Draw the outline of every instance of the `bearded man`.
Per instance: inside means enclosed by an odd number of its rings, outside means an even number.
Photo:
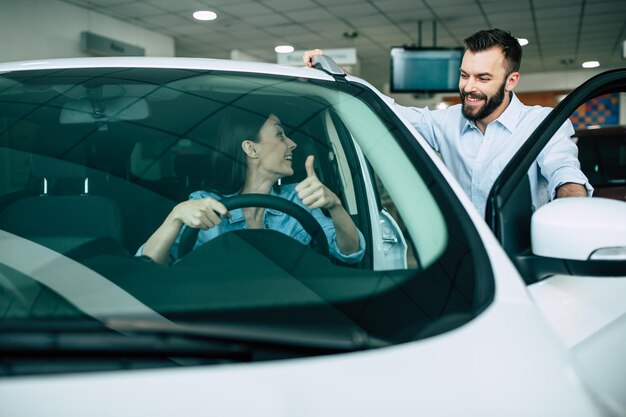
[[[484,216],[489,193],[495,181],[512,157],[552,109],[545,107],[524,105],[513,92],[519,80],[522,48],[517,39],[508,32],[498,29],[480,31],[465,39],[465,50],[460,68],[459,87],[461,103],[442,110],[401,106],[388,99],[418,131],[440,155],[444,163],[456,178],[480,214]],[[554,198],[578,196],[591,196],[593,188],[580,169],[577,146],[572,139],[574,131],[569,120],[558,131],[539,155],[528,172],[534,210]],[[323,52],[315,50],[305,52],[304,61],[310,68],[312,57]]]

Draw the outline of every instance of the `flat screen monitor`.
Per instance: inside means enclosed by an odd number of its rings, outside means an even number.
[[[392,47],[390,54],[391,58],[390,87],[391,92],[423,93],[458,92],[459,72],[464,48],[426,48]]]

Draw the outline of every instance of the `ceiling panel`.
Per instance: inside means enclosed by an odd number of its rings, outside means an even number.
[[[423,10],[427,8],[419,4],[414,4],[417,2],[412,2],[404,0],[387,0],[385,1],[376,1],[373,5],[377,8],[385,13],[392,12],[402,11],[411,14],[415,14],[419,10]]]
[[[153,16],[146,16],[139,18],[141,22],[142,21],[164,28],[180,26],[194,25],[197,23],[192,19],[187,19],[182,17],[177,14],[160,14]]]
[[[425,46],[433,45],[435,34],[437,46],[461,46],[464,38],[481,29],[496,27],[511,31],[515,36],[526,37],[532,42],[524,49],[523,71],[554,71],[579,68],[578,60],[594,58],[615,66],[626,66],[626,61],[621,59],[621,45],[626,36],[626,5],[622,0],[345,0],[63,0],[70,3],[175,37],[176,53],[188,56],[230,57],[229,49],[235,49],[269,62],[275,62],[274,42],[291,42],[296,49],[355,47],[363,65],[372,65],[376,68],[361,68],[361,73],[374,77],[367,80],[381,89],[388,77],[388,53],[391,46],[421,42]],[[196,22],[190,15],[197,9],[211,9],[218,13],[218,20],[211,22]],[[357,38],[348,39],[343,32],[357,32]],[[421,21],[421,36],[417,31]]]
[[[241,3],[227,4],[220,6],[220,10],[237,17],[246,17],[258,15],[269,14],[275,12],[273,9],[267,7],[263,4],[259,2],[247,2]]]
[[[326,7],[330,5],[341,4],[350,4],[354,6],[352,7],[357,7],[365,1],[363,0],[314,0],[316,4],[320,6],[321,7]],[[293,0],[296,1],[298,0]]]
[[[510,1],[499,3],[491,3],[487,4],[483,1],[481,4],[485,14],[489,17],[500,14],[509,16],[513,17],[516,12],[523,11],[530,11],[530,6],[527,0],[523,0],[521,1]]]
[[[437,18],[445,21],[452,22],[462,20],[466,17],[477,19],[480,18],[483,24],[486,23],[481,9],[477,3],[469,3],[461,8],[457,6],[449,6],[438,4],[431,8],[437,17]]]
[[[319,8],[313,9],[293,10],[284,13],[291,19],[297,22],[311,23],[314,22],[332,19],[336,18],[332,13],[326,10]]]
[[[113,5],[107,9],[112,12],[124,16],[130,15],[141,18],[141,17],[162,14],[163,10],[152,5],[145,3],[135,2]]]
[[[178,0],[174,1],[168,0],[144,0],[144,3],[151,5],[158,8],[162,10],[174,12],[174,11],[187,10],[199,10],[207,6],[203,3],[197,0]]]
[[[626,18],[626,6],[624,5],[624,1],[587,1],[585,4],[585,14],[587,15],[600,14],[604,15],[612,13],[621,10],[621,13],[616,13]]]
[[[550,8],[557,6],[572,7],[572,8],[579,7],[584,3],[590,3],[594,0],[536,0],[532,2],[537,10],[545,9]]]
[[[378,9],[369,2],[361,2],[356,6],[353,4],[347,4],[340,1],[336,1],[331,5],[327,6],[327,10],[336,15],[341,16],[345,18],[349,18],[355,16],[359,16],[371,14],[378,14]]]
[[[264,3],[266,6],[272,8],[277,11],[282,12],[305,9],[313,9],[319,6],[311,0],[300,0],[296,1],[290,0],[265,0]]]

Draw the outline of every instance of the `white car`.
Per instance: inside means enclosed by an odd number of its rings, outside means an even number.
[[[419,134],[390,108],[376,89],[321,57],[316,70],[245,62],[175,58],[87,58],[0,63],[0,407],[2,416],[350,416],[618,416],[626,413],[626,203],[602,199],[560,199],[531,213],[526,172],[534,158],[569,113],[596,94],[625,90],[626,69],[601,75],[568,96],[531,138],[493,187],[486,219],[480,217],[456,182]],[[293,154],[294,175],[279,185],[300,182],[306,175],[304,157],[314,154],[316,174],[339,198],[365,238],[365,256],[351,265],[330,257],[311,220],[288,204],[277,208],[267,199],[227,204],[230,209],[254,204],[293,214],[318,242],[311,247],[273,230],[247,230],[225,233],[190,252],[195,240],[180,245],[180,260],[165,267],[135,253],[177,204],[207,186],[216,129],[224,110],[235,107],[245,112],[277,115],[297,147]]]

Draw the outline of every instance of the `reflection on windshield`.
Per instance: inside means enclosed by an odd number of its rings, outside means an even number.
[[[270,76],[175,69],[133,68],[27,70],[1,75],[0,86],[0,165],[6,174],[0,177],[0,286],[3,306],[0,327],[38,321],[65,325],[74,320],[92,322],[112,333],[128,335],[140,331],[196,333],[194,337],[235,339],[235,343],[297,344],[301,356],[376,347],[418,339],[452,328],[435,324],[449,314],[456,315],[455,327],[474,316],[486,299],[475,300],[475,252],[458,215],[448,215],[450,203],[442,195],[427,163],[418,164],[401,141],[414,141],[395,125],[400,122],[381,111],[378,99],[363,86]],[[275,207],[240,207],[224,210],[220,202],[225,196],[244,193],[279,196],[305,210],[305,214],[288,214]],[[186,256],[179,256],[185,222],[201,228]],[[294,356],[294,352],[266,355],[265,359]],[[320,238],[328,243],[328,254],[318,246]],[[247,119],[256,120],[254,129],[245,129]],[[235,122],[225,130],[226,119]]]

